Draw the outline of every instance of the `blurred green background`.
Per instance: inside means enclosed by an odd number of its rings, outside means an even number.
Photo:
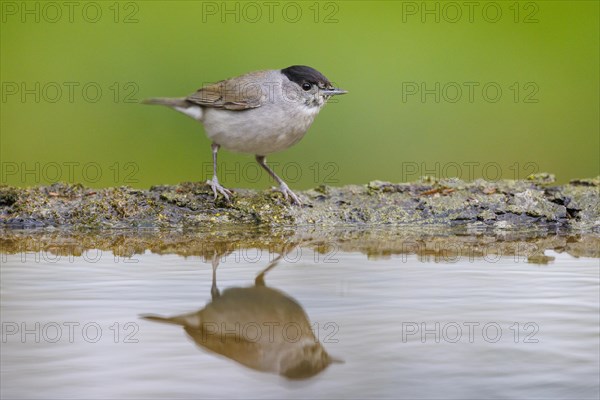
[[[365,183],[371,180],[410,181],[422,175],[457,176],[466,179],[524,178],[531,172],[546,171],[555,173],[559,182],[599,175],[599,5],[598,1],[474,2],[312,1],[282,2],[143,1],[127,2],[2,2],[1,36],[1,183],[21,186],[62,181],[79,182],[95,187],[126,184],[137,187],[208,179],[211,162],[210,144],[198,122],[168,109],[136,104],[145,97],[186,95],[205,84],[253,70],[285,67],[296,64],[312,65],[340,87],[351,92],[324,108],[305,138],[294,147],[267,159],[292,188],[309,188],[321,183],[334,184]],[[264,188],[270,184],[264,173],[260,177],[252,156],[220,152],[221,181],[225,186]]]

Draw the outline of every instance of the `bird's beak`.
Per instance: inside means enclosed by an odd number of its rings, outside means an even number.
[[[320,92],[321,94],[329,96],[345,94],[348,93],[346,90],[335,88],[331,89],[321,89]]]
[[[339,358],[335,357],[329,356],[329,360],[331,363],[344,364],[345,364],[345,361]]]

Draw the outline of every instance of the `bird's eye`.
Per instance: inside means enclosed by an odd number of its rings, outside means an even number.
[[[311,84],[307,82],[306,82],[302,84],[302,88],[304,91],[308,91],[312,88],[312,84]]]

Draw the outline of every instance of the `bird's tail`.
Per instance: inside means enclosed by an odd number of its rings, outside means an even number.
[[[145,99],[141,101],[142,104],[159,105],[163,105],[171,107],[188,107],[189,105],[185,99],[186,98],[148,98],[150,99]]]
[[[184,321],[180,318],[174,317],[166,317],[155,315],[140,315],[141,318],[147,320],[158,322],[173,324],[180,325],[185,325]]]
[[[141,104],[161,105],[165,105],[190,117],[198,121],[202,121],[203,115],[203,111],[201,107],[188,101],[184,98],[151,98],[149,99],[142,100]]]
[[[146,314],[140,315],[140,318],[151,321],[172,324],[183,326],[195,326],[199,324],[199,317],[196,312],[191,314],[182,315],[171,317],[166,317],[150,314]]]

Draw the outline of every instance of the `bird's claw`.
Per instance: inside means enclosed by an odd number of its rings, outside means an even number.
[[[234,196],[231,190],[225,188],[219,184],[218,180],[214,179],[212,180],[207,180],[207,182],[206,182],[211,188],[214,194],[214,199],[216,202],[219,192],[229,203],[230,199],[230,196]]]
[[[290,198],[291,198],[291,203],[302,207],[302,203],[296,194],[284,183],[282,183],[279,189],[283,195],[286,201]]]

